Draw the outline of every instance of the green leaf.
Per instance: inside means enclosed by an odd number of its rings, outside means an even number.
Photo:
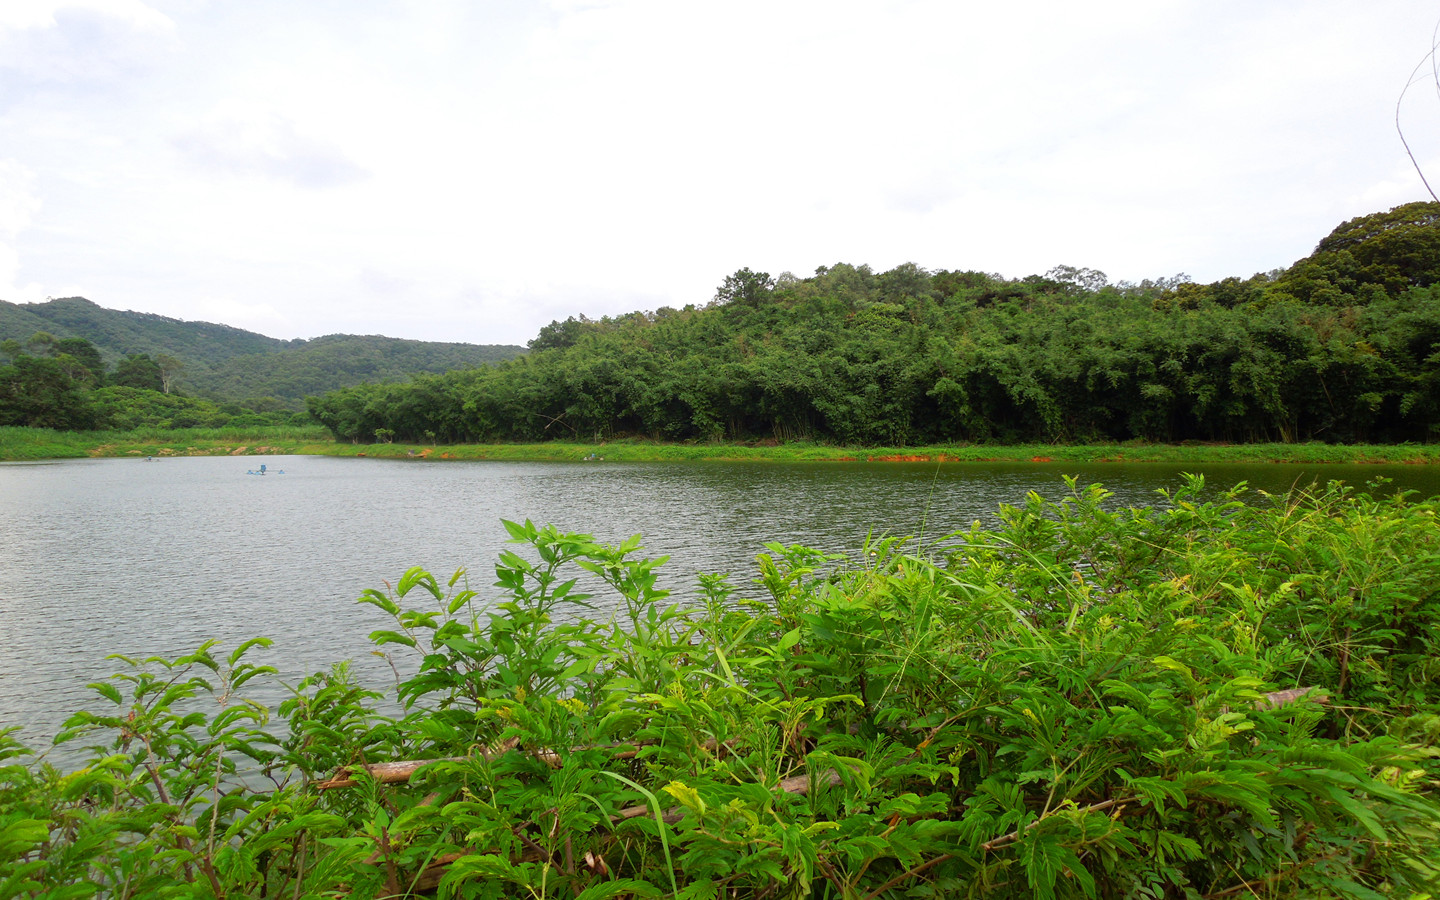
[[[378,645],[383,645],[392,643],[396,643],[413,648],[417,646],[415,639],[403,634],[394,631],[386,630],[378,630],[371,633],[369,637],[372,642]]]
[[[473,590],[465,590],[456,594],[447,607],[447,613],[452,616],[461,609],[473,599],[476,595]]]
[[[642,881],[623,878],[592,885],[576,896],[574,900],[605,900],[625,894],[640,897],[651,897],[660,896],[663,892],[654,886]]]
[[[271,647],[274,643],[271,639],[264,637],[254,637],[240,644],[228,657],[228,663],[233,667],[252,647],[259,646],[265,648]]]
[[[98,682],[88,684],[87,686],[118,705],[123,705],[123,700],[119,691],[114,685],[107,682]]]
[[[405,571],[397,585],[396,592],[400,597],[406,596],[411,589],[418,585],[425,588],[437,600],[443,599],[443,595],[432,575],[422,567],[416,566]]]
[[[391,615],[397,615],[399,611],[399,606],[383,592],[372,588],[364,590],[356,602],[376,606]]]
[[[502,519],[501,522],[513,542],[528,542],[534,538],[537,532],[533,524],[527,519],[523,526],[508,520]]]

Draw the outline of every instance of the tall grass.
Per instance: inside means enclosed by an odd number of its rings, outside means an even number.
[[[188,429],[170,429],[147,427],[126,431],[75,432],[23,427],[0,427],[0,460],[29,460],[138,455],[206,455],[231,453],[242,447],[249,451],[283,453],[319,453],[331,439],[328,432],[320,425],[299,427],[283,425],[228,428]]]
[[[881,462],[905,461],[1000,462],[1147,462],[1432,463],[1440,462],[1440,445],[1338,445],[1316,444],[1184,445],[954,445],[911,447],[855,447],[801,442],[776,445],[662,443],[643,441],[619,441],[597,444],[554,442],[527,444],[473,444],[430,446],[399,444],[327,444],[322,451],[327,454],[387,458],[466,459],[561,461],[595,458],[610,461],[844,461]]]
[[[563,442],[426,446],[409,444],[358,444],[338,442],[319,424],[306,426],[264,426],[184,429],[145,427],[123,432],[63,432],[47,429],[0,427],[0,460],[20,460],[138,455],[217,455],[237,452],[431,459],[534,461],[571,461],[592,458],[614,461],[841,461],[1066,462],[1079,463],[1112,461],[1198,463],[1216,462],[1357,463],[1440,463],[1440,445],[1227,444],[995,445],[945,445],[914,447],[855,447],[805,442],[770,445],[707,443],[663,443],[635,439],[596,444]]]

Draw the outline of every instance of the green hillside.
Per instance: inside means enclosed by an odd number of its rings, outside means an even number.
[[[542,327],[524,358],[492,367],[343,390],[310,399],[310,412],[343,440],[393,439],[410,442],[597,441],[632,436],[674,441],[814,441],[889,447],[955,443],[1282,442],[1399,443],[1440,441],[1440,203],[1416,203],[1342,223],[1309,256],[1285,270],[1197,285],[1182,277],[1113,285],[1102,272],[1065,266],[1015,280],[976,271],[928,271],[908,262],[884,273],[842,262],[807,277],[740,270],[725,278],[710,303],[593,319],[573,317]]]
[[[30,304],[13,304],[0,301],[0,340],[13,339],[24,341],[38,330],[47,331],[57,337],[83,337],[95,345],[107,363],[111,364],[128,355],[140,353],[165,353],[182,359],[188,367],[207,369],[234,356],[261,353],[272,353],[306,342],[280,340],[229,326],[203,322],[189,322],[154,314],[106,309],[84,298],[71,297]]]
[[[282,352],[233,356],[191,381],[198,391],[216,396],[238,398],[274,397],[294,400],[331,391],[336,384],[353,385],[370,382],[402,380],[413,373],[441,373],[514,358],[524,351],[518,346],[431,342],[375,336],[335,335],[290,343]]]
[[[0,340],[26,341],[39,331],[61,338],[83,338],[93,343],[109,368],[135,353],[178,358],[182,366],[175,380],[176,390],[224,401],[270,401],[269,405],[300,410],[304,397],[372,381],[400,380],[413,373],[438,373],[510,359],[525,351],[519,346],[428,342],[375,336],[331,335],[311,340],[283,340],[225,325],[180,320],[154,314],[106,309],[77,296],[26,305],[0,301]]]

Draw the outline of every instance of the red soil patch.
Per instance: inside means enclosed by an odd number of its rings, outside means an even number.
[[[1031,458],[1030,462],[1041,463],[1048,463],[1054,461],[1052,457],[1044,456],[1036,456]]]
[[[891,455],[880,457],[867,457],[867,461],[890,462],[929,462],[931,457],[923,455]]]

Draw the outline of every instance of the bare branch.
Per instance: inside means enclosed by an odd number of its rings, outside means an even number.
[[[1437,60],[1437,50],[1440,50],[1440,24],[1437,25],[1436,31],[1432,34],[1432,48],[1415,67],[1397,99],[1395,114],[1395,123],[1399,137],[1412,164],[1429,194],[1436,203],[1440,201],[1427,179],[1406,138],[1400,119],[1401,107],[1404,99],[1410,88],[1417,83],[1417,77],[1422,67],[1429,61],[1437,89],[1437,95],[1440,95],[1440,60]]]

